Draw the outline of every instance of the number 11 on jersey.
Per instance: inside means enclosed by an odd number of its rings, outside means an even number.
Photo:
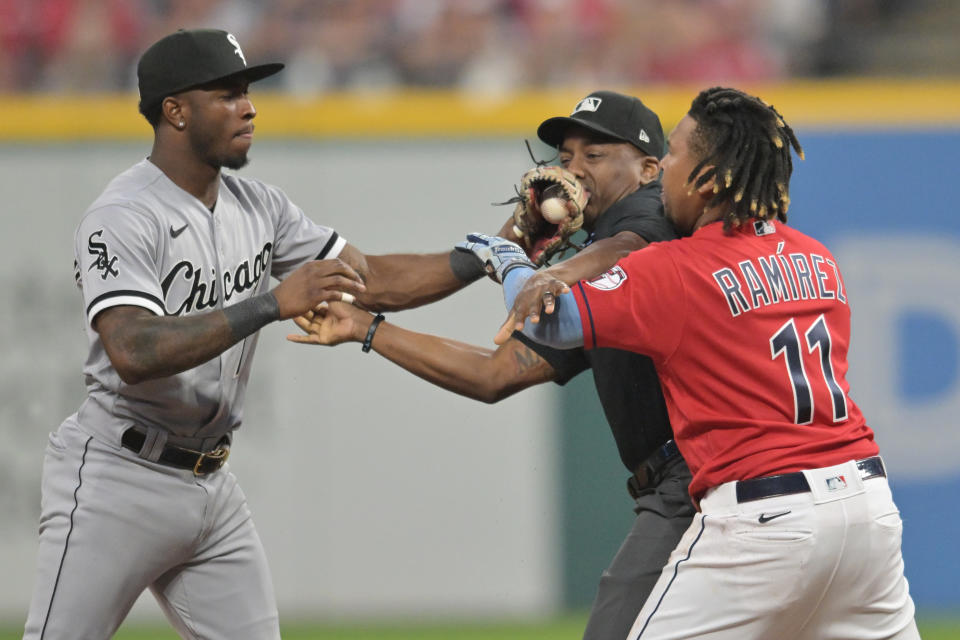
[[[804,366],[799,335],[794,318],[790,318],[770,339],[771,357],[775,360],[783,355],[793,392],[795,412],[794,420],[796,424],[809,424],[813,421],[814,401],[809,378]],[[822,313],[804,334],[806,346],[809,354],[819,349],[819,359],[822,376],[831,396],[833,422],[838,423],[847,419],[847,398],[836,380],[831,359],[831,334]]]

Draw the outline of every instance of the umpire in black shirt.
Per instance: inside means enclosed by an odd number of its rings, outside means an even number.
[[[695,512],[686,489],[692,477],[674,444],[663,396],[652,361],[644,356],[609,348],[558,350],[534,343],[518,333],[495,351],[436,336],[409,331],[348,304],[332,303],[325,315],[297,323],[308,333],[297,341],[330,345],[350,341],[360,342],[405,369],[441,387],[490,404],[528,387],[549,381],[562,384],[586,369],[592,369],[598,394],[628,476],[628,490],[634,501],[635,522],[609,567],[603,573],[584,636],[585,640],[623,640]],[[540,139],[559,150],[560,163],[578,177],[591,196],[584,210],[584,229],[590,233],[586,249],[543,271],[569,284],[602,274],[629,253],[653,242],[673,240],[677,235],[662,213],[659,160],[665,147],[660,119],[637,98],[608,91],[597,91],[578,102],[570,116],[550,118],[537,128]],[[513,241],[512,217],[499,234]]]

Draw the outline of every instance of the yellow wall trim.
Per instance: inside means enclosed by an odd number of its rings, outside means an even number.
[[[258,93],[254,90],[252,97],[259,112],[257,138],[375,138],[444,137],[473,138],[532,135],[540,121],[552,115],[565,115],[586,92],[581,90],[525,91],[499,96],[443,91],[407,91],[375,93],[334,93],[300,98],[286,94]],[[815,81],[742,87],[775,105],[794,128],[923,128],[960,126],[960,79],[916,81],[902,80]],[[152,132],[136,108],[137,95],[0,95],[0,142],[111,140],[149,140]],[[686,111],[699,87],[617,88],[640,97],[662,116],[665,128],[670,129]]]

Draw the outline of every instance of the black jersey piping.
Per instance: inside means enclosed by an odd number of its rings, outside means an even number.
[[[89,437],[85,444],[81,462],[78,472],[78,482],[74,492],[74,506],[70,514],[70,526],[64,543],[64,547],[50,599],[40,636],[41,640],[43,639],[56,593],[64,563],[74,525],[74,515],[78,507],[78,493],[82,485],[82,471],[84,467],[89,445],[93,438]]]
[[[597,342],[594,321],[592,315],[592,311],[583,286],[582,281],[578,281],[577,285],[579,288],[581,294],[581,298],[586,306],[586,310],[590,325],[591,339],[592,344],[591,348],[597,348]]]
[[[87,307],[86,312],[88,315],[93,307],[103,301],[114,297],[129,296],[139,297],[151,301],[162,309],[165,309],[164,302],[155,296],[136,290],[116,290],[102,294],[94,299]]]
[[[701,520],[701,528],[691,545],[686,556],[677,562],[674,567],[674,573],[663,592],[658,600],[657,604],[647,618],[635,640],[639,640],[648,626],[650,621],[657,611],[662,603],[667,593],[677,577],[680,564],[688,560],[691,556],[694,548],[701,538],[705,529],[705,525],[707,516],[703,516]]]
[[[316,259],[324,259],[326,255],[327,255],[339,238],[338,232],[334,231],[330,238],[321,251],[318,255]]]

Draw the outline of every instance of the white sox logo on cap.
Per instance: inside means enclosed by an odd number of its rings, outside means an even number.
[[[620,287],[627,278],[626,274],[620,266],[614,266],[613,268],[596,277],[586,281],[588,285],[599,290],[608,291],[613,290]]]
[[[571,114],[572,115],[582,111],[596,112],[603,99],[596,97],[587,97],[579,102]]]
[[[238,41],[232,33],[228,33],[226,36],[228,41],[235,47],[234,52],[240,57],[246,67],[247,63],[245,57],[242,51]]]

